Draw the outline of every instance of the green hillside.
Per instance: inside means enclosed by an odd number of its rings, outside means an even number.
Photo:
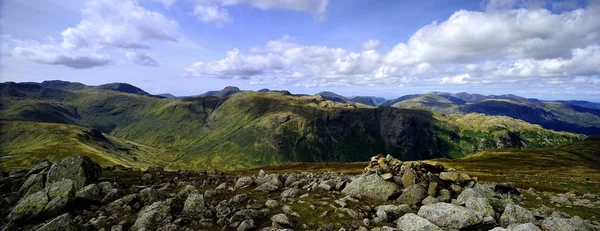
[[[554,146],[583,139],[582,135],[549,131],[537,126],[505,117],[489,117],[481,115],[446,116],[421,110],[408,110],[389,107],[372,107],[360,104],[355,105],[324,100],[318,96],[296,96],[281,92],[242,92],[226,97],[192,97],[177,99],[160,98],[95,88],[82,88],[66,91],[27,84],[3,83],[0,87],[0,119],[11,120],[63,123],[92,128],[109,135],[162,150],[160,156],[153,162],[155,156],[146,158],[155,164],[176,169],[187,168],[207,168],[230,169],[288,162],[353,161],[362,161],[376,153],[388,153],[406,160],[427,159],[445,157],[461,157],[475,152],[493,148],[512,147],[518,148]]]
[[[155,164],[169,164],[161,159],[161,151],[154,148],[103,134],[97,130],[73,125],[53,123],[14,121],[8,121],[0,120],[0,166],[4,170],[18,169],[31,166],[43,159],[54,161],[60,160],[70,156],[84,155],[90,157],[102,165],[123,165],[141,167],[145,167]]]

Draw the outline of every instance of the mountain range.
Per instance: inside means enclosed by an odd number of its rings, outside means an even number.
[[[423,110],[403,109],[387,106],[376,107],[354,102],[339,102],[327,99],[333,95],[321,93],[313,96],[291,94],[286,91],[240,91],[236,88],[227,88],[210,96],[171,98],[151,95],[132,85],[120,83],[92,86],[75,83],[48,81],[41,83],[0,83],[0,117],[2,121],[0,154],[3,159],[0,164],[7,168],[28,165],[43,157],[42,153],[49,153],[46,158],[55,159],[71,154],[86,153],[102,162],[138,166],[157,165],[174,169],[193,168],[226,169],[250,167],[287,162],[362,161],[377,153],[389,153],[404,160],[440,158],[455,158],[494,148],[523,148],[550,147],[584,139],[585,135],[547,130],[540,126],[504,116],[488,116],[480,113],[460,114],[445,114]]]

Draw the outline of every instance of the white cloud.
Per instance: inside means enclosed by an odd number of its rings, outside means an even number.
[[[84,18],[77,26],[66,29],[61,34],[63,41],[61,45],[65,48],[76,48],[87,47],[96,45],[127,48],[150,48],[150,41],[177,41],[178,36],[178,24],[174,21],[168,19],[158,12],[149,11],[142,7],[135,1],[129,0],[125,1],[111,0],[95,0],[88,3],[85,9],[82,10]]]
[[[468,11],[462,10],[455,13],[446,21],[440,23],[435,22],[420,29],[405,43],[401,43],[395,46],[386,58],[391,63],[402,65],[425,61],[432,62],[466,62],[484,59],[499,59],[506,58],[513,59],[530,58],[539,59],[568,56],[572,49],[584,47],[596,43],[600,40],[600,20],[596,20],[600,13],[599,7],[593,6],[586,9],[581,9],[560,14],[553,14],[549,11],[544,9],[529,10],[523,9],[489,13]]]
[[[378,40],[369,40],[364,42],[363,41],[362,48],[364,50],[369,50],[378,48],[380,44],[380,41]]]
[[[600,76],[600,32],[600,20],[595,20],[600,14],[598,6],[592,5],[587,8],[556,13],[534,7],[490,12],[458,11],[445,21],[430,23],[413,34],[406,43],[399,43],[390,50],[381,54],[375,50],[378,40],[365,41],[362,52],[354,52],[342,48],[299,44],[290,36],[285,36],[281,39],[267,42],[264,46],[251,48],[247,53],[236,49],[228,53],[227,57],[213,62],[196,62],[183,70],[187,75],[250,79],[253,83],[271,82],[301,86],[398,86],[402,85],[461,84],[475,85],[480,84],[566,84],[578,76]]]
[[[87,3],[86,7],[82,10],[83,19],[74,27],[67,28],[60,33],[60,39],[50,38],[46,42],[24,41],[12,39],[7,47],[8,52],[13,58],[24,59],[43,64],[62,65],[73,68],[89,68],[111,64],[110,56],[106,54],[118,47],[129,50],[150,49],[152,41],[171,41],[176,42],[178,38],[178,24],[174,21],[168,19],[159,13],[147,10],[133,0],[95,0]],[[128,58],[138,64],[148,66],[157,66],[158,64],[155,60],[143,53],[129,51],[125,53]]]
[[[126,57],[131,61],[139,65],[144,66],[150,66],[155,67],[159,66],[159,63],[150,56],[148,54],[137,51],[137,52],[128,51],[127,53],[126,51]]]
[[[198,18],[200,20],[207,23],[215,24],[216,27],[222,27],[228,24],[232,23],[233,20],[229,17],[228,11],[224,8],[214,5],[196,5],[193,12]]]
[[[72,68],[79,69],[89,68],[103,66],[110,64],[111,62],[110,56],[98,52],[93,50],[80,50],[76,51],[62,48],[55,44],[44,44],[34,41],[12,40],[9,46],[13,48],[7,51],[6,51],[10,57],[29,60],[41,64],[56,65],[60,65]]]
[[[442,84],[467,84],[468,82],[469,81],[465,80],[470,78],[470,75],[468,74],[461,74],[451,77],[443,77],[441,81]]]

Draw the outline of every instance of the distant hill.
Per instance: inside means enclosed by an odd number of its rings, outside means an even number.
[[[152,96],[152,95],[139,88],[129,84],[125,83],[108,83],[110,84],[105,84],[97,86],[94,88],[100,89],[117,91],[121,92],[147,96]]]
[[[165,93],[163,94],[157,94],[157,96],[160,96],[165,98],[169,98],[174,99],[172,98],[177,98],[177,97],[169,93]]]
[[[445,157],[457,158],[476,152],[501,147],[527,148],[555,146],[583,139],[582,135],[547,130],[535,125],[507,117],[478,114],[458,115],[445,115],[419,110],[411,110],[388,107],[374,107],[362,104],[340,103],[324,99],[320,96],[296,96],[284,91],[256,92],[248,91],[236,93],[227,97],[203,96],[170,99],[97,88],[87,88],[69,91],[47,88],[32,84],[0,83],[0,119],[37,122],[70,124],[91,129],[116,138],[161,150],[161,155],[151,155],[149,162],[174,169],[192,168],[229,169],[290,162],[348,161],[362,161],[377,153],[389,153],[404,160],[427,159]],[[51,142],[40,140],[49,135],[33,136],[28,136],[47,150],[52,148]],[[17,148],[8,149],[2,146],[0,152],[3,156],[20,154]],[[62,150],[68,147],[56,146]],[[139,154],[138,159],[147,155]]]
[[[456,94],[442,93],[410,95],[387,101],[381,105],[407,109],[423,109],[446,114],[456,114],[479,113],[490,115],[508,116],[514,118],[523,120],[534,124],[538,124],[545,128],[560,131],[566,131],[586,134],[591,135],[600,135],[600,109],[592,108],[595,103],[583,102],[574,102],[569,103],[565,102],[541,101],[536,99],[528,99],[513,95],[491,96],[486,96],[474,94],[460,93]],[[575,104],[586,105],[587,107],[577,105]]]
[[[242,92],[238,87],[229,86],[219,91],[209,91],[205,93],[200,95],[201,96],[211,96],[222,97],[226,97]]]

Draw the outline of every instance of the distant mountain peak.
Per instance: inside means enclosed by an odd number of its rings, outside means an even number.
[[[121,83],[118,82],[114,83],[105,84],[101,85],[95,87],[98,89],[110,90],[117,91],[127,93],[135,94],[139,95],[152,96],[152,95],[141,89],[137,87],[127,83]]]

